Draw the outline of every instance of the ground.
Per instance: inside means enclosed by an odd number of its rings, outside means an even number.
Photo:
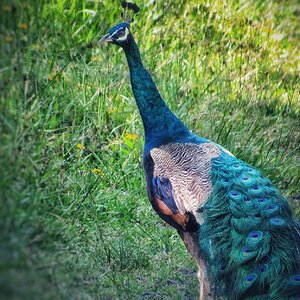
[[[121,21],[119,1],[58,0],[54,1],[1,1],[0,109],[0,205],[0,298],[7,299],[197,299],[198,289],[195,265],[175,232],[156,216],[147,201],[142,165],[143,130],[130,86],[128,69],[123,52],[113,46],[98,47],[97,42],[110,27]],[[300,214],[299,167],[300,114],[299,97],[300,48],[299,5],[296,1],[137,1],[142,10],[131,28],[141,50],[144,63],[153,76],[165,100],[171,108],[193,132],[217,142],[240,158],[262,170],[285,195],[299,218]]]

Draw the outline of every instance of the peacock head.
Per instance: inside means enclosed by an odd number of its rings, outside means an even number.
[[[112,43],[122,47],[125,47],[128,43],[129,41],[133,39],[133,37],[130,32],[130,23],[134,21],[134,17],[140,10],[140,8],[134,3],[123,0],[121,4],[123,11],[121,15],[124,19],[124,22],[117,25],[111,28],[107,34],[99,41],[99,44],[102,44],[106,42]]]
[[[105,43],[106,42],[112,43],[119,46],[124,47],[132,38],[132,36],[130,32],[130,27],[129,23],[124,23],[126,22],[119,24],[111,28],[108,33],[104,36],[102,38],[99,42],[100,45]]]

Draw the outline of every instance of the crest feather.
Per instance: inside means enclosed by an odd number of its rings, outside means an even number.
[[[137,13],[141,10],[140,9],[137,4],[130,2],[125,1],[127,0],[123,0],[121,4],[123,8],[123,11],[121,15],[126,23],[132,23],[134,20],[134,15],[139,14]]]

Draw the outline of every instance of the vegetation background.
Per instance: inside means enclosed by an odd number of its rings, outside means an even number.
[[[114,46],[98,47],[97,42],[110,27],[120,22],[121,1],[99,0],[41,0],[9,1],[5,0],[1,2],[0,40],[0,87],[1,91],[0,114],[0,201],[0,299],[196,299],[198,292],[196,268],[175,231],[164,224],[152,210],[146,198],[142,161],[143,130],[129,82],[129,73],[124,54]],[[141,49],[144,62],[152,74],[163,96],[174,112],[195,132],[221,144],[240,158],[262,170],[287,197],[299,218],[300,214],[299,169],[300,121],[299,88],[300,58],[300,7],[298,1],[231,1],[211,0],[187,1],[183,0],[165,1],[138,0],[141,11],[131,29]]]

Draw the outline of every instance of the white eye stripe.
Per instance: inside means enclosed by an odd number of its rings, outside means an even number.
[[[123,28],[119,29],[118,29],[111,34],[110,36],[114,36],[117,32],[123,29]]]
[[[110,36],[114,36],[116,34],[120,31],[124,30],[124,28],[120,28],[118,29],[111,34]],[[128,29],[126,26],[125,29],[125,35],[128,31]]]
[[[127,39],[129,32],[128,28],[126,26],[125,30],[125,34],[117,39],[117,41],[125,41]]]

